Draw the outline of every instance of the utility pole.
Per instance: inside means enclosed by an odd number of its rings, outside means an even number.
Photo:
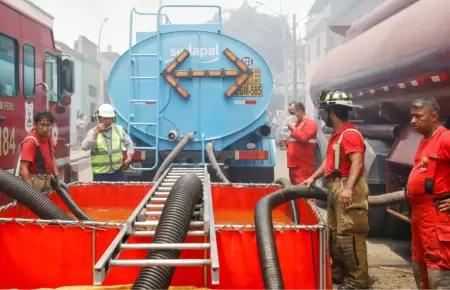
[[[281,17],[282,21],[283,21],[282,26],[282,31],[283,29],[282,35],[283,55],[283,69],[284,89],[284,110],[288,109],[289,100],[288,99],[288,75],[287,54],[287,28],[288,30],[287,23],[287,18],[283,17]]]
[[[296,102],[300,101],[298,100],[297,83],[297,72],[298,74],[297,68],[298,70],[297,63],[297,37],[296,26],[297,26],[296,19],[296,15],[294,12],[293,17],[293,98]]]

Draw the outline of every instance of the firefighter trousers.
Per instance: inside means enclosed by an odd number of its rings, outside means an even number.
[[[415,202],[411,203],[412,213],[411,229],[412,233],[412,258],[413,262],[412,266],[416,283],[418,289],[450,289],[450,218],[447,213],[442,213],[437,210],[433,200],[427,200],[419,203]]]
[[[31,175],[31,184],[34,188],[40,192],[45,192],[49,191],[53,189],[50,182],[50,176]]]
[[[348,209],[342,209],[340,202],[340,196],[346,180],[334,180],[329,183],[329,190],[327,219],[328,227],[328,235],[330,246],[330,252],[332,260],[332,268],[333,280],[347,288],[360,289],[365,289],[370,287],[370,280],[368,272],[367,249],[366,242],[367,234],[369,229],[368,214],[368,186],[363,176],[358,181],[353,189],[352,204]]]

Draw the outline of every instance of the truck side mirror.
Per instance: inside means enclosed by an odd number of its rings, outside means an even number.
[[[73,61],[69,59],[65,59],[62,61],[61,74],[61,82],[62,90],[71,94],[74,93],[74,61]]]

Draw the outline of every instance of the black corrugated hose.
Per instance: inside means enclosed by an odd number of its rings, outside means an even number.
[[[202,181],[198,178],[196,174],[186,174],[179,178],[175,183],[169,194],[165,204],[153,238],[152,243],[157,243],[161,244],[168,243],[183,243],[187,235],[195,207],[202,196],[203,190]],[[168,289],[174,274],[176,267],[172,266],[160,266],[156,267],[142,268],[134,284],[132,289]],[[147,259],[179,259],[180,255],[180,250],[150,250],[147,255]]]
[[[50,220],[64,220],[73,221],[74,219],[67,214],[44,195],[18,177],[4,170],[0,170],[0,191],[15,199],[19,203],[24,205],[34,213],[41,219]]]
[[[62,185],[59,189],[57,185],[56,179],[52,176],[51,179],[51,184],[53,188],[65,204],[69,209],[75,216],[77,219],[81,220],[92,221],[92,219],[87,215],[84,212],[73,199],[69,193],[69,189],[63,186]]]
[[[230,183],[230,182],[225,176],[221,170],[219,165],[218,164],[214,154],[213,145],[213,143],[208,143],[205,147],[206,152],[210,163],[220,181],[224,183]]]
[[[154,176],[153,181],[156,182],[165,171],[173,162],[177,156],[192,139],[194,134],[190,133],[185,135],[184,135],[182,139],[179,143],[166,158],[157,171]]]
[[[291,211],[293,220],[293,223],[296,225],[300,223],[300,219],[297,210],[296,205],[294,200],[293,200],[289,203]],[[279,178],[275,180],[275,183],[279,184],[285,188],[292,186],[292,185],[288,179],[284,178]]]
[[[256,206],[254,219],[259,258],[265,289],[284,289],[284,284],[280,267],[274,238],[272,216],[272,209],[294,199],[301,198],[313,198],[326,201],[327,199],[327,193],[320,188],[313,186],[309,187],[302,185],[296,185],[282,189],[265,196],[259,200]]]

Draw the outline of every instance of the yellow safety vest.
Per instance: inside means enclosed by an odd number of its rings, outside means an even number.
[[[122,152],[123,146],[123,129],[121,126],[113,125],[111,131],[111,150],[109,153],[107,144],[103,134],[101,133],[97,135],[96,142],[91,151],[91,155],[92,171],[95,174],[102,174],[107,173],[112,170],[116,171],[120,169],[123,163],[123,156]]]

